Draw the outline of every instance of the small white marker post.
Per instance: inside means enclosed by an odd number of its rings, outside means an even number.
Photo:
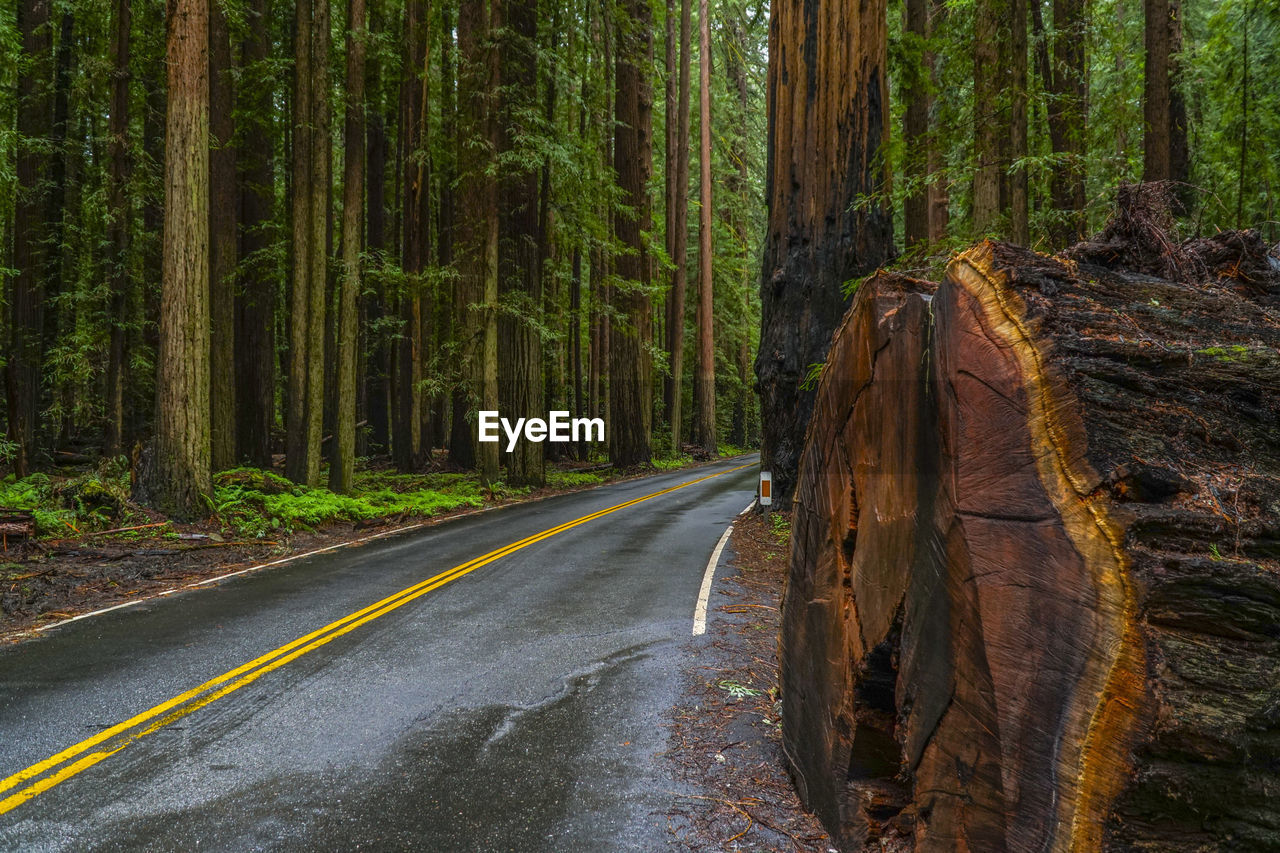
[[[764,508],[765,515],[768,516],[770,507],[772,502],[771,497],[771,472],[762,470],[760,476],[758,491],[758,502],[760,506]]]

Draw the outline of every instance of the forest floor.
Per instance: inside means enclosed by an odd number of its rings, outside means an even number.
[[[732,557],[715,584],[720,603],[707,623],[707,637],[691,640],[682,702],[672,711],[670,759],[677,779],[686,785],[667,816],[675,844],[696,851],[797,851],[801,853],[827,853],[830,840],[816,818],[803,809],[787,772],[781,742],[777,646],[782,591],[787,570],[789,527],[787,515],[750,513],[737,520],[730,542]]]
[[[447,519],[653,473],[653,468],[617,470],[596,463],[548,463],[548,486],[541,488],[481,487],[475,474],[440,472],[400,475],[384,463],[357,471],[355,492],[349,496],[297,486],[272,472],[239,468],[217,475],[209,520],[191,524],[175,522],[130,501],[128,472],[101,468],[58,475],[36,474],[22,481],[0,480],[0,507],[19,508],[35,515],[36,535],[29,539],[6,538],[0,548],[0,642],[18,642],[60,622],[93,611],[209,583],[227,575],[440,522]],[[687,456],[655,463],[665,469],[692,467],[699,463]]]

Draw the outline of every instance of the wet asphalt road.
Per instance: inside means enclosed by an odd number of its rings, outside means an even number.
[[[692,616],[703,570],[717,538],[754,495],[755,465],[592,520],[495,561],[312,651],[171,723],[0,816],[0,850],[258,850],[591,851],[667,849],[672,788],[658,756],[666,747],[665,715],[678,698],[680,657],[689,650]],[[132,716],[382,598],[501,546],[613,505],[747,462],[740,459],[498,510],[247,575],[210,587],[79,621],[0,653],[0,778],[7,777]]]

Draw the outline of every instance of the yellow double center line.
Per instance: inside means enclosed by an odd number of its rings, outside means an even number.
[[[651,499],[748,467],[744,465],[685,482],[587,515],[517,541],[427,579],[342,618],[172,698],[26,768],[0,781],[0,793],[16,788],[20,789],[0,801],[0,815],[11,810],[167,725],[255,681],[262,676],[448,583],[514,552],[591,521]]]

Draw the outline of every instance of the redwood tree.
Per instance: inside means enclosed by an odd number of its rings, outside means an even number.
[[[356,445],[356,405],[358,300],[361,287],[362,217],[365,175],[365,64],[367,41],[365,0],[348,0],[346,92],[347,96],[344,135],[344,165],[341,280],[337,303],[337,398],[335,402],[335,436],[329,474],[329,488],[336,493],[347,493],[353,485]]]
[[[128,135],[129,82],[131,11],[130,0],[113,0],[110,48],[113,74],[110,94],[108,206],[111,219],[109,232],[111,293],[109,304],[109,334],[105,392],[106,428],[104,439],[104,456],[114,456],[123,448],[125,347],[129,284],[127,256],[128,252],[130,209],[127,188],[129,174]]]
[[[668,182],[667,201],[667,251],[673,265],[665,308],[666,347],[669,354],[669,374],[664,384],[664,403],[671,430],[673,452],[680,452],[682,429],[682,383],[684,359],[684,324],[687,281],[687,219],[690,152],[691,54],[691,0],[680,0],[678,76],[678,94],[668,84],[667,119],[667,144],[672,150],[667,157]],[[673,46],[668,46],[668,77],[674,79],[676,72]],[[669,21],[675,9],[668,7]]]
[[[295,63],[292,165],[293,288],[290,317],[290,347],[286,455],[286,475],[295,482],[317,485],[319,477],[323,417],[328,211],[330,127],[328,89],[329,33],[329,0],[297,0],[295,28]]]
[[[41,362],[43,353],[44,295],[41,273],[46,264],[45,223],[50,157],[43,149],[43,142],[50,135],[52,111],[49,95],[52,79],[52,38],[49,0],[20,0],[17,21],[22,52],[27,61],[18,80],[17,131],[20,143],[16,162],[17,198],[14,208],[13,266],[17,269],[8,291],[10,336],[6,373],[9,439],[17,445],[12,465],[19,479],[28,473],[35,445],[42,384]]]
[[[649,71],[652,61],[651,11],[647,0],[626,0],[619,11],[615,65],[615,111],[614,164],[623,206],[614,213],[614,238],[623,249],[614,262],[616,275],[612,304],[616,316],[609,329],[609,440],[611,461],[621,467],[649,462],[651,455],[651,368],[649,352],[653,333],[649,292],[650,270],[646,239],[650,226],[650,202],[648,190],[652,159],[652,90]]]
[[[763,259],[761,340],[756,365],[763,429],[762,466],[773,472],[776,503],[788,505],[814,397],[804,380],[812,365],[823,362],[832,332],[848,304],[843,285],[879,267],[893,252],[891,213],[881,201],[855,205],[859,198],[879,199],[888,177],[886,161],[877,156],[888,128],[886,4],[881,0],[854,5],[831,0],[782,0],[771,7],[768,86],[770,163],[767,175],[768,225]]]
[[[1144,142],[1143,181],[1173,180],[1185,183],[1189,179],[1186,111],[1177,83],[1177,71],[1180,63],[1181,43],[1181,0],[1144,0],[1145,19],[1144,110]]]
[[[499,402],[505,417],[544,417],[542,343],[537,321],[542,308],[543,292],[539,254],[540,226],[540,180],[527,139],[537,130],[529,125],[537,107],[537,0],[510,0],[505,5],[504,34],[501,43],[502,69],[502,102],[499,114],[501,159],[499,197],[500,206],[498,259],[499,295],[504,304],[499,323]],[[545,484],[544,444],[520,438],[507,458],[508,483],[538,486]]]
[[[697,371],[695,379],[695,440],[704,451],[714,454],[717,450],[715,412],[715,369],[713,295],[713,279],[711,125],[711,90],[710,83],[712,59],[710,43],[710,24],[707,0],[700,0],[699,12],[700,122],[700,185],[697,331]]]
[[[162,291],[159,330],[155,440],[146,483],[148,497],[157,508],[176,518],[192,518],[206,514],[205,496],[212,493],[210,468],[209,349],[209,85],[208,48],[209,0],[169,0],[167,34],[167,110],[165,152],[165,215],[163,233]]]
[[[215,470],[230,468],[237,462],[236,441],[235,346],[235,271],[237,258],[236,209],[236,148],[234,144],[232,69],[230,35],[221,0],[210,0],[210,35],[210,187],[208,216],[210,264],[210,301],[211,341],[210,384],[212,463]]]

